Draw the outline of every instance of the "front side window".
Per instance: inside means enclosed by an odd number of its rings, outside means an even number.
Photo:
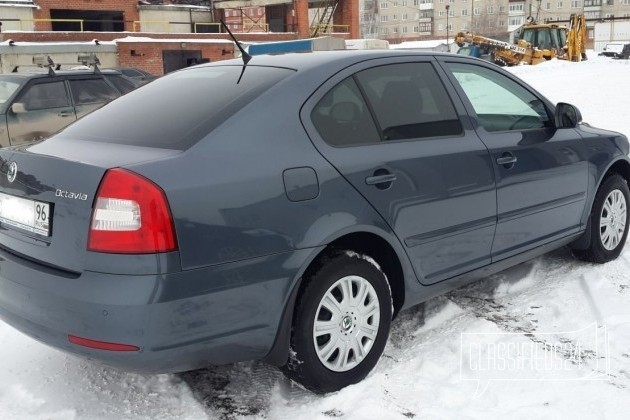
[[[484,67],[474,65],[458,63],[447,63],[449,68],[468,98],[477,116],[479,124],[489,132],[498,131],[531,129],[549,127],[552,123],[545,106],[541,100],[516,82],[497,72]]]
[[[69,105],[68,98],[66,92],[64,81],[55,81],[57,82],[41,83],[30,86],[17,102],[23,102],[27,111],[29,111],[65,107]]]
[[[0,105],[7,101],[14,93],[19,87],[20,83],[15,81],[7,80],[3,80],[0,76]]]

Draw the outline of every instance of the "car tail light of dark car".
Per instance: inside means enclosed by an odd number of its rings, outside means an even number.
[[[135,173],[122,169],[110,169],[105,174],[99,187],[93,209],[88,241],[88,250],[106,253],[147,254],[173,251],[177,249],[177,243],[172,216],[169,207],[167,199],[162,189],[149,180]]]

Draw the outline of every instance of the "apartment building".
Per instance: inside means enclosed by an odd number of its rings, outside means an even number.
[[[596,20],[606,18],[630,18],[630,0],[360,0],[360,24],[362,37],[383,38],[395,43],[404,41],[431,38],[438,39],[451,39],[458,31],[470,31],[499,39],[507,40],[510,33],[525,23],[530,16],[540,22],[549,21],[567,22],[572,14],[585,14],[589,31],[589,38],[593,37],[592,28]]]

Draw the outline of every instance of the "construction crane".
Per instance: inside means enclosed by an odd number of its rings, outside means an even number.
[[[578,62],[586,59],[585,47],[586,41],[586,27],[584,15],[571,15],[569,26],[560,25],[555,23],[536,23],[532,17],[518,30],[515,44],[473,34],[461,32],[456,35],[455,42],[461,47],[467,44],[476,45],[490,51],[496,64],[510,66],[523,63],[534,65],[555,58]]]

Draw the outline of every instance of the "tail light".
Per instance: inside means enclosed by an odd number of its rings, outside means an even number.
[[[170,252],[177,249],[177,244],[173,221],[165,194],[158,186],[149,180],[135,173],[121,169],[110,169],[105,174],[98,190],[92,215],[88,241],[88,250],[97,252],[112,253],[127,253],[132,254]]]

